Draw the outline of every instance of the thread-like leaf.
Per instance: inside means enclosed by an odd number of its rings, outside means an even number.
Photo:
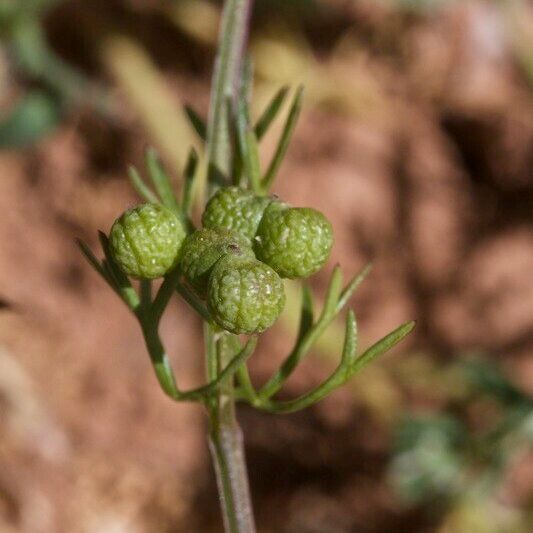
[[[128,167],[128,175],[131,183],[134,188],[141,197],[148,202],[153,203],[159,203],[159,199],[145,183],[137,169],[133,166]]]
[[[108,274],[99,260],[95,257],[93,253],[89,247],[85,242],[80,239],[76,239],[76,242],[82,253],[88,262],[95,270],[106,282],[112,286],[113,283]]]
[[[358,340],[358,332],[357,323],[354,312],[350,309],[347,316],[345,334],[345,339],[341,363],[348,371],[352,364],[356,359]]]
[[[159,196],[165,206],[173,210],[175,213],[180,214],[181,211],[173,190],[170,179],[164,169],[156,151],[152,148],[149,148],[146,152],[145,156],[146,164],[150,177]]]
[[[262,192],[261,181],[261,174],[259,152],[257,139],[253,130],[249,128],[246,132],[247,155],[244,161],[246,171],[249,177],[252,189],[256,194],[260,194]]]
[[[246,344],[239,353],[235,356],[221,373],[218,379],[219,382],[222,382],[233,375],[237,371],[239,367],[245,363],[248,358],[252,355],[257,345],[258,339],[255,335],[249,339]]]
[[[132,286],[127,276],[122,271],[116,263],[112,255],[110,250],[108,237],[101,231],[98,232],[100,242],[106,258],[105,263],[120,295],[124,301],[130,308],[132,311],[137,312],[140,306],[140,300],[138,294]]]
[[[344,384],[351,374],[350,369],[350,364],[355,358],[357,347],[357,327],[354,313],[350,310],[346,319],[345,337],[343,351],[340,364],[335,371],[328,379],[311,391],[293,400],[285,401],[274,401],[262,398],[256,398],[254,404],[258,408],[271,412],[278,413],[289,413],[301,410],[319,402],[334,390]]]
[[[249,128],[246,103],[241,100],[238,105],[237,116],[237,130],[240,152],[245,172],[251,186],[255,193],[261,193],[261,176],[258,144],[253,130]]]
[[[205,142],[207,138],[207,128],[206,123],[194,109],[189,105],[185,105],[184,109],[188,119],[191,124],[201,140]]]
[[[373,360],[382,355],[393,347],[409,334],[414,328],[416,324],[413,320],[400,326],[369,348],[355,360],[351,369],[351,376],[358,372]]]
[[[292,373],[302,358],[306,356],[313,345],[322,334],[335,317],[335,308],[342,286],[342,274],[338,265],[334,270],[330,279],[325,305],[319,320],[307,327],[304,333],[298,335],[295,345],[278,370],[267,382],[260,390],[259,396],[264,399],[269,398],[278,392],[284,383]],[[310,294],[306,295],[303,296],[309,299],[309,305],[312,305]]]
[[[198,155],[195,149],[191,148],[184,173],[184,181],[182,195],[182,209],[185,216],[189,216],[191,212],[194,202],[194,187],[199,160]]]
[[[258,341],[257,337],[251,337],[240,351],[228,364],[220,373],[216,379],[204,386],[190,391],[180,393],[176,400],[183,401],[192,401],[200,399],[204,399],[209,395],[215,393],[219,386],[232,377],[247,360],[253,355]]]
[[[279,89],[257,121],[255,125],[255,134],[259,142],[267,132],[278,114],[284,102],[289,90],[289,86],[285,86]]]
[[[298,89],[293,101],[282,133],[278,142],[276,150],[266,173],[262,181],[262,186],[265,191],[269,191],[271,187],[288,148],[301,109],[303,97],[303,88],[301,85]]]
[[[355,276],[348,284],[341,294],[338,300],[335,312],[337,313],[340,312],[352,296],[353,294],[365,279],[372,270],[372,264],[368,264],[368,265],[364,267],[362,271]]]
[[[302,294],[299,329],[297,339],[297,343],[301,340],[313,326],[314,318],[313,301],[313,297],[312,292],[309,286],[303,284],[302,289]]]
[[[342,272],[339,265],[336,265],[331,275],[324,305],[321,317],[322,320],[331,318],[335,314],[339,298],[341,293],[343,280],[342,277]]]
[[[242,364],[239,368],[236,375],[241,388],[241,393],[244,397],[250,401],[255,401],[257,398],[257,392],[254,387],[250,377],[248,369],[246,364]]]

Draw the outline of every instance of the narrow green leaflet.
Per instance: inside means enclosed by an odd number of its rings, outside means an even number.
[[[262,139],[269,129],[272,123],[277,116],[282,106],[289,91],[289,86],[283,86],[274,96],[258,120],[255,125],[255,134],[259,142]]]
[[[113,290],[117,290],[117,288],[114,284],[114,280],[111,278],[106,270],[100,262],[94,255],[91,250],[85,242],[80,239],[76,239],[76,242],[82,253],[89,263],[104,280],[110,285]]]
[[[279,413],[281,414],[290,413],[304,409],[320,401],[334,390],[344,384],[351,375],[351,366],[357,350],[357,326],[354,314],[351,310],[347,316],[346,320],[345,339],[341,361],[334,373],[325,381],[310,392],[299,397],[293,400],[285,401],[277,401],[257,399],[254,405],[259,408],[274,413]]]
[[[238,379],[241,389],[240,391],[242,396],[248,401],[252,404],[257,398],[257,393],[253,385],[249,374],[248,369],[246,364],[242,364],[237,372]]]
[[[305,284],[302,288],[302,296],[300,316],[300,322],[298,334],[297,341],[300,341],[308,332],[312,328],[314,320],[313,301],[313,297],[311,289]]]
[[[165,171],[157,154],[153,148],[149,148],[146,153],[146,165],[155,188],[164,205],[172,210],[181,217],[181,210],[173,190],[170,179]]]
[[[351,310],[347,315],[345,341],[341,361],[334,373],[324,382],[308,393],[294,400],[286,401],[272,401],[261,397],[251,401],[254,406],[273,413],[290,413],[304,409],[320,401],[334,390],[342,385],[360,371],[370,362],[390,349],[408,335],[415,326],[415,322],[406,323],[398,328],[366,350],[361,356],[356,357],[357,345],[357,326],[354,314]]]
[[[355,360],[351,369],[351,374],[353,375],[358,372],[369,363],[389,350],[407,336],[414,328],[416,324],[413,320],[400,326],[392,332],[376,343],[369,348]]]
[[[184,108],[186,114],[189,120],[195,131],[201,140],[205,142],[207,138],[207,127],[205,122],[193,108],[189,105],[185,105]]]
[[[362,271],[355,276],[341,293],[336,306],[335,313],[337,313],[341,311],[361,284],[366,278],[372,269],[372,264],[368,264],[368,265],[364,267]]]
[[[268,168],[262,180],[262,186],[265,191],[269,191],[288,149],[301,109],[303,97],[303,88],[301,85],[298,89],[293,101],[282,133],[278,142],[276,150]]]
[[[283,384],[293,372],[299,363],[308,353],[317,340],[336,317],[342,310],[349,297],[362,281],[368,269],[363,270],[363,272],[354,278],[346,288],[342,291],[342,274],[340,268],[337,266],[332,273],[329,284],[326,299],[323,310],[318,321],[310,324],[302,335],[298,335],[297,340],[293,349],[278,370],[267,382],[260,390],[259,396],[264,399],[270,398],[280,390]],[[342,305],[338,302],[343,301]]]
[[[351,371],[353,362],[357,359],[358,337],[358,328],[355,313],[350,309],[347,315],[346,323],[345,340],[340,366],[344,371],[344,376],[345,380],[351,378]]]
[[[342,277],[342,273],[339,265],[336,265],[331,276],[321,317],[321,320],[326,320],[335,315],[338,302],[341,293],[343,280]]]
[[[240,152],[245,172],[253,191],[257,194],[261,194],[261,175],[258,144],[254,131],[250,128],[248,123],[247,108],[245,102],[241,101],[238,106],[237,115],[237,132]]]
[[[257,337],[252,337],[240,351],[217,376],[218,377],[206,385],[199,388],[188,391],[178,391],[176,395],[175,399],[179,401],[208,401],[208,396],[216,393],[218,388],[234,375],[242,365],[244,365],[254,352],[257,344]]]
[[[131,183],[134,188],[141,197],[145,200],[150,203],[160,203],[159,199],[145,183],[137,169],[133,166],[128,167],[128,175]]]
[[[99,231],[99,239],[106,258],[105,264],[108,266],[108,270],[113,279],[121,297],[131,310],[135,313],[139,312],[141,302],[137,293],[131,284],[127,276],[120,269],[114,260],[110,251],[108,238],[103,232]]]
[[[191,213],[194,203],[194,187],[197,173],[199,158],[195,149],[191,148],[184,173],[184,179],[182,195],[182,209],[184,216],[189,217]]]

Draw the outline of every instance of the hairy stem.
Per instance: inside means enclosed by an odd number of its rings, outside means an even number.
[[[226,0],[221,25],[218,50],[213,81],[211,103],[207,128],[207,146],[209,183],[208,194],[212,191],[215,179],[230,183],[233,160],[233,149],[229,124],[228,103],[236,104],[239,93],[243,60],[248,34],[248,26],[253,0]],[[221,385],[215,399],[209,403],[210,433],[210,447],[215,467],[225,529],[227,533],[254,533],[255,529],[247,475],[242,434],[235,415],[234,381],[233,376]],[[215,334],[210,324],[207,328],[207,365],[209,374],[220,373],[226,366],[234,355],[228,335],[221,333]]]

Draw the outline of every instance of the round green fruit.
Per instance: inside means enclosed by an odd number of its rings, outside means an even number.
[[[271,201],[271,198],[257,196],[250,192],[237,187],[225,187],[220,189],[212,196],[207,205],[202,217],[202,223],[205,228],[222,228],[237,231],[251,240],[255,235],[259,224],[266,208]]]
[[[323,214],[313,208],[292,208],[280,202],[272,202],[265,211],[257,232],[254,243],[254,248],[257,258],[272,267],[281,277],[290,279],[305,278],[318,271],[324,265],[328,258],[333,244],[333,233],[331,224]]]
[[[216,264],[209,279],[207,304],[213,320],[223,329],[235,334],[248,334],[261,333],[272,325],[282,312],[285,302],[285,295],[283,282],[273,269],[257,260],[227,255]]]
[[[118,266],[129,276],[142,279],[155,279],[163,276],[175,267],[179,259],[180,251],[186,235],[185,229],[174,213],[169,209],[159,204],[146,203],[128,210],[113,223],[109,238],[111,252]]]
[[[210,273],[215,264],[222,257],[227,254],[256,259],[248,240],[242,234],[226,229],[203,229],[196,231],[186,238],[182,250],[181,269],[188,282],[201,297],[205,296]]]

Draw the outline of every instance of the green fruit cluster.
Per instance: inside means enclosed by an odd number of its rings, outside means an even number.
[[[205,298],[212,318],[221,328],[236,334],[244,333],[249,334],[262,332],[273,324],[283,309],[285,301],[283,284],[279,276],[272,268],[256,259],[250,241],[243,235],[235,231],[223,228],[212,229],[204,228],[194,232],[185,240],[182,251],[181,269],[188,283],[200,297]]]
[[[275,198],[258,196],[236,187],[226,187],[218,190],[208,203],[202,218],[203,228],[187,236],[181,223],[171,210],[155,204],[144,204],[126,212],[113,225],[110,237],[111,249],[117,263],[127,275],[151,279],[165,275],[179,263],[181,271],[188,283],[200,298],[205,299],[213,321],[225,330],[237,334],[250,334],[263,332],[274,323],[282,311],[285,303],[285,296],[282,278],[305,278],[318,271],[328,259],[333,242],[333,234],[330,222],[319,212],[310,208],[293,208]]]
[[[257,196],[250,192],[234,187],[226,187],[218,190],[209,201],[202,218],[204,228],[234,230],[250,240],[257,258],[271,267],[282,277],[292,279],[308,277],[318,271],[328,259],[333,243],[333,231],[330,223],[322,213],[311,208],[294,208],[274,198]]]

